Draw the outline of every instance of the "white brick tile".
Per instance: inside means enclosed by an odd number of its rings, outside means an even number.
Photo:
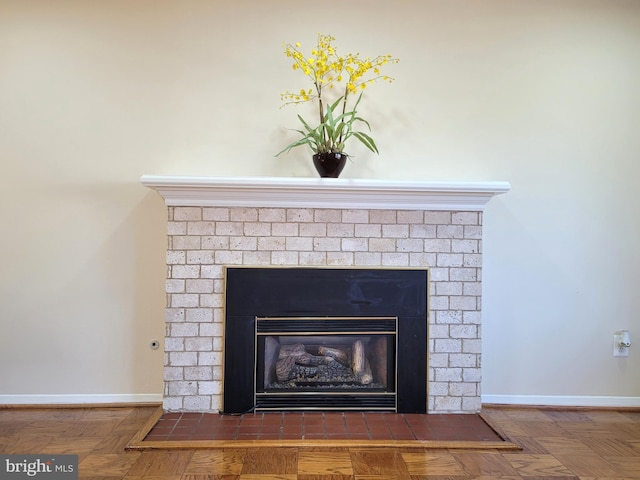
[[[436,225],[412,224],[409,227],[409,236],[412,238],[436,238]]]
[[[415,267],[427,267],[435,265],[436,259],[436,254],[432,253],[410,252],[410,266]]]
[[[215,228],[216,222],[188,222],[187,227],[187,234],[191,236],[200,235],[211,235],[215,233]]]
[[[200,294],[200,298],[199,307],[205,307],[209,308],[222,307],[224,304],[224,296],[220,294]]]
[[[258,211],[258,221],[267,223],[280,222],[286,222],[286,210],[281,208],[259,208]]]
[[[253,251],[257,250],[258,241],[256,237],[229,237],[229,250]]]
[[[314,222],[314,211],[311,209],[307,209],[301,208],[303,209],[287,209],[286,216],[288,222]]]
[[[258,222],[258,209],[254,208],[230,208],[230,221],[235,222]]]
[[[171,307],[165,309],[165,322],[170,323],[177,323],[185,321],[185,308],[169,308]]]
[[[222,337],[223,333],[223,328],[222,324],[218,323],[209,322],[207,323],[199,323],[199,336],[205,336],[214,338],[214,344],[215,342],[215,337]],[[211,312],[211,308],[207,310]],[[215,344],[214,349],[215,351]]]
[[[197,221],[202,219],[202,209],[199,207],[173,207],[173,221]]]
[[[342,223],[369,223],[369,210],[353,210],[347,209],[342,211]]]
[[[166,293],[185,293],[185,280],[173,279],[169,279],[165,281],[166,286],[166,290],[165,288]]]
[[[429,329],[429,335],[431,339],[449,339],[449,326],[445,324],[432,324]]]
[[[184,339],[184,347],[187,352],[209,352],[213,347],[213,339],[205,337],[189,337]]]
[[[393,224],[397,223],[397,210],[371,210],[369,217],[369,221],[372,223],[389,224]]]
[[[171,278],[176,279],[199,278],[200,274],[200,266],[196,265],[175,265],[171,267]]]
[[[462,341],[459,339],[435,339],[435,353],[458,353],[462,352]]]
[[[180,235],[186,235],[187,231],[187,222],[176,222],[170,221],[167,225],[167,233],[169,236]]]
[[[285,250],[285,237],[269,237],[265,238],[258,238],[258,250],[269,251],[274,251]]]
[[[263,237],[271,235],[271,224],[269,223],[248,222],[244,224],[244,235],[251,237]]]
[[[211,410],[211,397],[206,395],[192,395],[184,398],[184,409],[187,411],[198,411],[205,412]]]
[[[466,311],[464,312],[463,313],[463,323],[467,324],[471,324],[480,325],[481,323],[481,312],[479,311]]]
[[[450,310],[444,310],[436,312],[436,323],[444,325],[453,325],[462,324],[462,312],[458,311]],[[449,298],[448,296],[444,298]]]
[[[213,252],[208,250],[191,250],[186,252],[186,258],[187,264],[192,265],[202,265],[215,263],[214,262]]]
[[[396,239],[388,238],[370,238],[369,241],[369,252],[395,252],[396,248]]]
[[[285,242],[285,246],[286,250],[291,251],[309,251],[313,250],[313,239],[310,237],[287,237]]]
[[[474,296],[450,296],[450,308],[453,310],[476,310],[477,306],[476,297]]]
[[[409,226],[405,224],[391,225],[386,225],[382,224],[382,233],[383,237],[388,238],[409,238]]]
[[[173,250],[171,251],[167,251],[166,256],[166,261],[167,265],[186,264],[186,252],[178,250]]]
[[[198,335],[199,327],[197,323],[172,323],[169,327],[170,334],[172,338],[185,337],[193,337]]]
[[[198,390],[199,394],[204,395],[218,395],[222,393],[222,383],[219,381],[199,381],[198,384]]]
[[[431,282],[435,282],[448,281],[449,279],[450,268],[445,268],[431,267],[429,270],[430,274],[430,278]],[[435,264],[434,260],[431,265]]]
[[[244,231],[244,224],[241,222],[215,222],[215,235],[221,235],[236,236],[243,235]],[[207,234],[212,234],[212,232],[208,232]]]
[[[191,365],[212,366],[222,366],[222,352],[216,351],[212,352],[198,352],[196,361]]]
[[[198,307],[199,305],[199,294],[169,294],[169,306],[172,308],[176,308],[185,307],[183,308]]]
[[[449,355],[445,353],[431,353],[429,360],[429,364],[430,368],[447,368],[449,360]],[[437,394],[434,392],[428,392],[431,394]]]
[[[425,224],[434,225],[445,225],[451,223],[451,212],[445,211],[427,211],[423,213],[425,217],[424,222]]]
[[[477,388],[475,383],[454,382],[450,384],[449,395],[456,397],[472,397],[477,395]]]
[[[183,372],[185,367],[164,367],[163,374],[163,380],[168,381],[180,381],[184,380]]]
[[[169,366],[175,367],[178,366],[195,366],[197,363],[197,352],[169,352]]]
[[[230,217],[230,209],[225,207],[204,207],[202,213],[202,219],[206,221],[229,221]]]
[[[327,223],[327,237],[354,237],[354,224],[331,223]]]
[[[300,224],[296,223],[272,223],[271,226],[271,235],[275,237],[299,236],[299,228]]]
[[[304,223],[300,224],[299,235],[303,237],[327,237],[327,225],[324,223]]]
[[[435,285],[436,295],[462,295],[463,286],[461,282],[434,282]]]
[[[479,253],[479,244],[477,240],[463,240],[453,239],[451,243],[452,252],[461,253]]]
[[[356,252],[354,259],[356,266],[380,266],[382,261],[381,253],[376,252]]]
[[[326,252],[299,252],[299,265],[304,266],[317,266],[326,265],[327,262],[326,257]]]
[[[298,265],[298,252],[284,251],[275,251],[271,253],[271,261],[273,265]]]
[[[212,367],[208,366],[199,366],[195,367],[184,367],[184,380],[188,381],[199,380],[212,380]]]
[[[201,241],[201,249],[206,250],[229,250],[230,241],[228,236],[218,236],[214,235],[212,236],[204,236],[200,237]]]
[[[463,381],[466,382],[478,383],[481,382],[481,369],[479,368],[464,368],[463,371]]]
[[[458,324],[450,326],[450,334],[451,338],[464,339],[474,339],[478,338],[478,330],[476,325]]]
[[[269,265],[271,260],[271,253],[268,251],[261,251],[257,252],[249,251],[244,251],[243,254],[243,265],[255,266],[258,265]]]
[[[357,251],[359,252],[368,251],[368,244],[367,239],[355,238],[346,238],[342,239],[341,246],[341,251]]]
[[[171,337],[165,339],[164,346],[164,352],[179,352],[184,351],[184,338]]]
[[[163,399],[163,410],[170,412],[175,411],[179,411],[183,409],[183,398],[185,398],[181,396],[175,397],[170,397],[165,395]]]
[[[463,266],[463,254],[461,254],[437,253],[436,264],[439,267],[459,267]]]
[[[186,310],[186,322],[191,323],[195,323],[199,324],[204,323],[208,323],[213,321],[213,312],[211,308],[190,308]]]
[[[464,237],[464,227],[460,225],[438,225],[436,231],[436,237],[439,238],[460,239]]]
[[[405,267],[409,266],[409,253],[392,253],[382,252],[382,265],[385,266]]]
[[[223,351],[223,339],[220,337],[215,337],[211,340],[213,340],[213,347],[212,347],[214,352],[219,352]]]
[[[449,354],[449,366],[454,368],[458,367],[467,368],[473,368],[477,367],[475,354],[469,354],[462,353],[458,354]]]
[[[481,411],[482,405],[481,398],[478,393],[478,396],[472,397],[462,397],[462,408],[464,412],[471,413],[477,413]]]
[[[463,295],[478,296],[482,295],[482,289],[481,282],[464,282],[463,285]]]
[[[396,247],[398,252],[422,252],[424,247],[424,241],[420,239],[407,239],[401,238],[403,239],[397,239]]]
[[[333,223],[337,223],[341,222],[342,214],[342,210],[330,209],[316,209],[314,212],[314,222]]]
[[[190,279],[186,281],[186,291],[189,293],[213,293],[213,280],[209,279]]]
[[[462,268],[450,268],[450,277],[452,281],[476,282],[477,276],[477,268],[469,268],[466,267]]]
[[[200,245],[201,245],[199,236],[173,236],[171,238],[172,246],[174,250],[183,250],[200,249]]]
[[[330,265],[349,266],[354,265],[354,256],[352,252],[327,252],[327,264]]]
[[[447,396],[449,392],[449,382],[439,382],[433,381],[429,383],[429,394],[433,396]]]
[[[206,278],[219,279],[224,278],[224,269],[222,265],[206,265],[201,267],[201,274],[200,278]]]
[[[397,223],[416,224],[424,224],[424,212],[420,210],[410,210],[408,211],[397,211]]]
[[[463,339],[463,353],[469,353],[480,354],[482,349],[482,343],[480,339]]]
[[[464,226],[464,238],[469,239],[481,239],[482,235],[482,227],[478,226]]]
[[[242,264],[242,251],[216,251],[214,257],[216,264],[227,265],[237,265]]]
[[[430,300],[430,309],[434,311],[447,310],[449,309],[449,296],[438,296],[432,295],[429,300]]]
[[[462,382],[462,368],[435,368],[435,381],[446,382]]]
[[[465,253],[464,256],[463,265],[466,267],[481,267],[482,265],[482,255],[480,254]]]
[[[354,229],[354,233],[355,237],[379,238],[382,234],[382,228],[380,224],[355,224]]]
[[[341,238],[313,238],[313,247],[314,251],[321,251],[325,252],[334,251],[340,251],[341,247]]]
[[[479,224],[479,212],[453,212],[451,216],[451,224],[475,225]]]

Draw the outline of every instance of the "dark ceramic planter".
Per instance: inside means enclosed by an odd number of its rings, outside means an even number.
[[[346,163],[348,156],[343,153],[328,152],[326,153],[313,154],[313,163],[320,176],[324,178],[338,178]]]

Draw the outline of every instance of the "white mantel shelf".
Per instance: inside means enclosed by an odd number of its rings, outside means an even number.
[[[369,209],[482,211],[492,197],[509,191],[512,186],[506,181],[476,182],[426,181],[409,181],[372,179],[277,177],[220,177],[143,175],[140,180],[143,185],[157,191],[164,199],[167,206],[264,207],[297,208]]]

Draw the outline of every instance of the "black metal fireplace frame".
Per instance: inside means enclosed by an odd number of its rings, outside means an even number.
[[[223,406],[224,413],[243,413],[254,409],[255,369],[255,317],[319,316],[338,317],[394,316],[398,318],[397,345],[397,412],[402,413],[426,413],[427,393],[428,269],[390,269],[285,267],[226,267],[225,338]],[[357,396],[347,394],[341,401],[357,405]],[[310,405],[308,409],[320,409],[323,405]],[[362,411],[368,407],[362,404]]]

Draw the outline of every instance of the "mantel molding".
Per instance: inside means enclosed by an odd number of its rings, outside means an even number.
[[[265,207],[296,208],[368,209],[481,211],[493,196],[508,192],[512,186],[506,181],[474,182],[428,181],[409,181],[372,179],[277,177],[219,177],[143,175],[140,180],[143,185],[157,191],[164,199],[167,206]]]

